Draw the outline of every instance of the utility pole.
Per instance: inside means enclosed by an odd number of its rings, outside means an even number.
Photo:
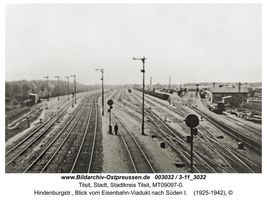
[[[54,77],[58,79],[58,89],[57,87],[58,93],[58,102],[59,100],[59,76],[56,76]]]
[[[74,92],[75,104],[77,103],[76,100],[76,75],[70,75],[70,77],[74,77]]]
[[[102,116],[104,116],[104,69],[102,68],[98,68],[100,69],[95,69],[96,71],[100,71],[101,73],[102,88]]]
[[[147,57],[146,59],[144,55],[143,58],[135,58],[134,56],[133,60],[141,60],[143,64],[143,69],[141,69],[141,71],[143,74],[143,87],[142,102],[142,123],[141,130],[141,134],[144,135],[144,97],[145,81],[145,60],[147,60]]]
[[[49,76],[47,76],[43,77],[47,79],[47,91],[48,89],[47,97],[47,101],[49,101]]]
[[[68,102],[69,100],[69,76],[65,76],[66,79],[67,77],[68,89]]]

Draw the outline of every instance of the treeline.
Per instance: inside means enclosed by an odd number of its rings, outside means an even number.
[[[5,92],[6,100],[12,104],[17,104],[22,102],[27,99],[29,94],[32,93],[39,94],[37,95],[41,98],[47,98],[48,92],[48,90],[47,81],[43,80],[34,80],[30,81],[24,80],[21,80],[17,81],[10,81],[5,83]],[[52,81],[49,81],[49,95],[50,97],[54,97],[58,95],[58,82],[54,80],[50,80]],[[66,81],[59,81],[59,95],[66,95],[68,92],[68,82]],[[91,90],[93,86],[88,86],[78,83],[76,85],[76,89],[77,93],[86,91]],[[69,86],[69,90],[70,96],[74,91],[74,83],[70,81]]]

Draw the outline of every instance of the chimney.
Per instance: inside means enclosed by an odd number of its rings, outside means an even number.
[[[153,90],[152,85],[152,77],[150,77],[150,89]]]
[[[238,91],[240,94],[241,90],[241,82],[239,82],[238,85]]]
[[[171,89],[171,76],[169,76],[169,89]]]

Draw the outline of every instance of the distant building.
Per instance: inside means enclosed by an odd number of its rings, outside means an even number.
[[[33,104],[37,104],[38,102],[38,95],[36,94],[30,93],[29,96],[30,101],[31,100]]]
[[[262,88],[257,88],[256,90],[255,88],[254,97],[259,98],[261,99],[262,97]]]
[[[256,103],[261,104],[262,102],[262,88],[258,88],[254,89],[251,89],[250,95],[250,99],[249,97],[248,102]]]
[[[27,99],[23,101],[24,105],[29,106],[31,106],[38,103],[39,98],[37,94],[31,94],[33,93],[29,94],[28,99]]]
[[[216,103],[224,101],[224,98],[222,97],[227,97],[229,98],[225,99],[225,103],[229,103],[233,105],[238,105],[243,102],[246,102],[248,97],[248,95],[249,93],[247,88],[237,87],[238,88],[228,87],[216,87],[210,89],[210,93],[211,95],[210,100],[212,103]],[[230,99],[229,97],[230,95]]]

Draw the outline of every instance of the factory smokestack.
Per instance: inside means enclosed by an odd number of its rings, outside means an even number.
[[[239,82],[238,85],[238,91],[240,94],[241,90],[241,82]]]
[[[171,76],[169,76],[169,89],[171,89]]]

